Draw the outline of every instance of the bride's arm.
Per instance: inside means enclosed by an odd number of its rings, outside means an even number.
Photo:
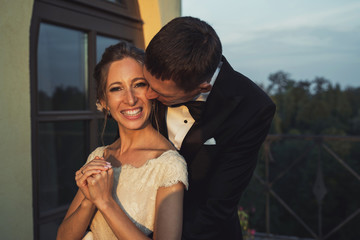
[[[113,198],[111,194],[113,182],[113,170],[110,169],[87,179],[89,190],[91,200],[102,214],[117,238],[122,239],[149,239],[144,233],[139,230],[123,211]],[[155,214],[155,220],[154,239],[160,240],[163,239],[170,240],[181,239],[182,221],[182,210],[184,185],[181,182],[168,187],[162,187],[158,189],[156,201]]]
[[[57,239],[81,239],[84,235],[95,212],[96,208],[94,204],[89,200],[89,196],[87,182],[87,178],[102,171],[109,169],[109,165],[101,158],[97,157],[96,158],[84,166],[77,172],[75,177],[76,183],[79,188],[65,216],[63,221],[59,227],[57,234]]]
[[[182,228],[183,210],[183,201],[184,187],[183,183],[179,182],[179,183],[172,185],[168,187],[163,187],[159,188],[157,192],[155,214],[154,239],[159,240],[166,239],[173,240],[177,239],[181,239]]]
[[[81,239],[84,235],[96,208],[94,204],[90,200],[86,199],[80,189],[79,189],[69,208],[65,217],[58,229],[57,236],[57,240],[64,239],[68,240],[75,239]]]

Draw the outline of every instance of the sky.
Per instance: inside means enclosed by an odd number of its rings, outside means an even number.
[[[354,0],[212,0],[182,0],[182,16],[190,16],[197,17],[209,23],[219,35],[223,45],[223,53],[234,69],[251,78],[255,83],[269,85],[268,76],[281,70],[288,73],[293,80],[313,80],[317,77],[322,77],[334,84],[338,83],[342,88],[349,87],[360,87],[360,0]]]

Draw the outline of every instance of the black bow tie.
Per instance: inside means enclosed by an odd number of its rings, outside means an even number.
[[[205,102],[201,101],[190,101],[188,102],[187,102],[170,106],[171,107],[177,107],[185,105],[188,108],[191,115],[196,122],[197,122],[200,120],[204,105],[205,105]]]

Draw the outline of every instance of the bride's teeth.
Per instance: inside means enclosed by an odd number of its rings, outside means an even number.
[[[122,112],[125,113],[123,114],[130,116],[134,116],[140,113],[141,111],[141,109],[133,109],[135,110],[130,110]]]

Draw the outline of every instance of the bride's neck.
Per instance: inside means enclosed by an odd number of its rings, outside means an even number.
[[[123,152],[128,151],[132,149],[137,149],[139,148],[144,149],[153,140],[152,137],[154,136],[154,132],[157,131],[150,125],[152,124],[148,124],[148,125],[141,129],[135,130],[124,129],[120,129],[119,132],[120,137],[118,141],[117,147],[119,148],[120,152]]]

